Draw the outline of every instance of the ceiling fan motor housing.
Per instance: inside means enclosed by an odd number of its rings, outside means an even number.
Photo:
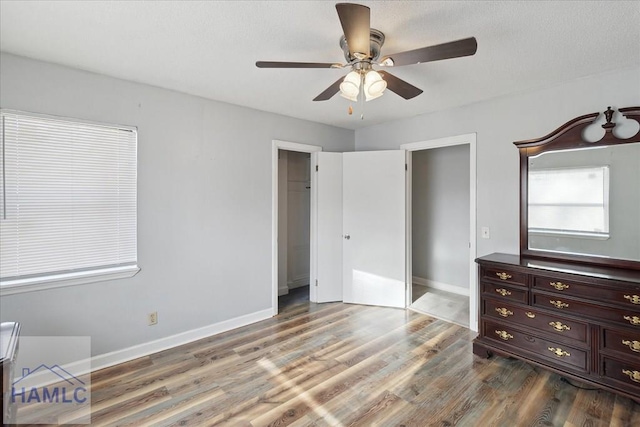
[[[376,29],[370,28],[370,53],[369,57],[362,58],[358,58],[350,55],[349,50],[348,44],[344,35],[341,36],[339,43],[342,50],[343,50],[344,56],[347,62],[350,63],[357,61],[365,60],[371,62],[375,61],[379,58],[381,49],[384,43],[385,39],[385,35],[380,31]]]

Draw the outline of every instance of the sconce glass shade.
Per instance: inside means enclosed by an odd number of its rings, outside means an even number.
[[[384,90],[386,89],[387,85],[386,81],[383,80],[381,75],[377,72],[371,69],[365,76],[364,86],[364,90],[366,101],[371,101],[369,100],[375,99],[383,95]]]
[[[340,85],[341,96],[355,102],[356,103],[360,88],[360,81],[361,79],[360,74],[354,71],[349,72],[343,81]]]

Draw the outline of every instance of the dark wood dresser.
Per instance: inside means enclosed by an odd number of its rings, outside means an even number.
[[[475,260],[479,265],[480,307],[480,330],[473,347],[475,354],[486,357],[496,354],[518,358],[552,370],[568,377],[596,385],[632,398],[640,402],[640,271],[542,260],[505,254],[492,254]]]
[[[12,425],[15,421],[15,405],[12,404],[11,397],[11,391],[14,375],[15,362],[17,355],[20,330],[20,324],[16,322],[4,322],[0,324],[0,361],[2,364],[3,375],[2,390],[2,397],[0,401],[2,405],[3,415],[3,425]]]

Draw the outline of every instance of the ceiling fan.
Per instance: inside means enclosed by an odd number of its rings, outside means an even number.
[[[336,8],[344,33],[339,41],[346,60],[346,64],[332,63],[256,61],[257,68],[350,68],[351,70],[346,76],[342,77],[317,96],[313,101],[326,101],[339,92],[347,99],[357,101],[359,97],[367,101],[380,97],[387,88],[405,99],[410,99],[422,94],[422,90],[385,71],[377,71],[373,69],[374,65],[382,67],[394,67],[474,55],[477,49],[477,43],[474,37],[379,57],[386,36],[380,31],[370,27],[370,7],[349,3],[337,3]]]

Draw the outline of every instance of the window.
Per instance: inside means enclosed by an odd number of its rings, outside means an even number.
[[[2,210],[0,214],[0,284],[3,294],[64,285],[131,276],[137,272],[136,188],[137,174],[137,129],[118,126],[109,126],[3,110],[0,114],[2,127],[1,196]]]
[[[586,237],[603,238],[609,237],[609,166],[604,166],[538,170],[529,172],[529,228],[531,232],[570,235]]]

